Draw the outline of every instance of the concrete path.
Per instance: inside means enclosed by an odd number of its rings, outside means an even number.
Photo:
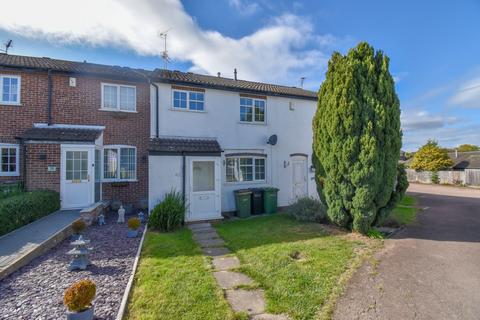
[[[79,218],[79,210],[74,210],[70,211],[58,211],[5,235],[0,238],[0,279],[12,272],[39,255],[36,251],[46,248],[45,243],[50,240],[56,243],[61,239],[56,239],[55,236],[67,227],[71,225],[71,223]]]
[[[419,201],[419,205],[428,208],[419,214],[417,224],[403,229],[391,239],[385,241],[385,248],[377,257],[379,262],[362,266],[352,279],[345,294],[337,303],[334,319],[389,319],[393,320],[422,319],[449,319],[480,319],[480,198],[480,190],[461,188],[412,184],[408,192],[415,191]]]
[[[288,320],[289,318],[284,315],[277,315],[265,313],[265,300],[263,290],[255,288],[254,282],[251,278],[244,274],[236,271],[240,266],[240,262],[236,256],[232,255],[230,250],[226,248],[224,240],[220,238],[215,229],[208,223],[200,223],[196,224],[192,224],[188,226],[192,232],[193,238],[203,250],[204,254],[212,257],[213,273],[219,287],[224,290],[226,298],[234,312],[246,312],[252,320]]]

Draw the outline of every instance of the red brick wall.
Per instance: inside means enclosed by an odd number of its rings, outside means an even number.
[[[26,165],[24,169],[26,173],[25,188],[28,190],[44,189],[53,190],[60,192],[60,144],[26,144]],[[56,166],[56,172],[48,172],[48,166]]]
[[[130,82],[75,75],[76,81],[76,87],[69,87],[69,75],[53,73],[52,78],[53,83],[52,106],[52,119],[54,124],[97,125],[105,126],[103,141],[104,145],[119,144],[137,146],[137,182],[129,182],[120,184],[110,183],[103,183],[103,199],[118,199],[127,203],[136,204],[140,199],[147,198],[148,194],[148,145],[150,133],[150,89],[148,83]],[[47,123],[48,77],[46,72],[15,72],[0,69],[0,74],[15,74],[21,76],[21,106],[8,106],[0,105],[0,142],[16,143],[15,137],[21,134],[26,129],[32,127],[34,123]],[[101,82],[132,85],[137,87],[137,113],[116,112],[99,110],[101,106]],[[26,185],[30,188],[45,187],[50,183],[50,188],[58,191],[60,181],[59,175],[60,165],[58,165],[57,176],[47,172],[48,179],[43,182],[28,181],[44,175],[48,165],[37,157],[28,160]],[[16,179],[11,177],[0,177],[0,182],[7,180],[10,181]],[[46,147],[46,145],[31,147],[36,153],[38,148]],[[23,166],[21,165],[19,180],[23,178]],[[49,153],[60,146],[47,148]],[[22,153],[21,161],[25,158]],[[57,181],[53,182],[54,177]]]

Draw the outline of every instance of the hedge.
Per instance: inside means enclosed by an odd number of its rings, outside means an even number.
[[[41,190],[23,193],[0,200],[0,236],[10,232],[32,222],[53,212],[60,208],[60,198],[57,192]]]

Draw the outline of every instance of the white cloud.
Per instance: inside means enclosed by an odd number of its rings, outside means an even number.
[[[173,59],[192,62],[194,70],[214,74],[221,72],[224,76],[232,75],[234,67],[238,69],[239,78],[290,84],[297,84],[299,76],[322,75],[328,60],[322,49],[305,49],[318,47],[318,42],[332,43],[332,35],[323,36],[316,34],[310,22],[297,16],[288,14],[272,19],[267,25],[253,33],[238,39],[228,37],[216,31],[203,30],[187,13],[179,0],[90,0],[78,1],[50,0],[40,1],[16,0],[3,3],[0,12],[0,28],[29,38],[44,39],[54,43],[126,48],[130,48],[139,54],[160,56],[163,49],[163,42],[157,34],[170,28],[168,40],[169,54]]]
[[[453,105],[461,107],[474,108],[480,108],[480,76],[469,80],[461,85],[455,92],[451,98],[449,102],[452,106]]]
[[[246,0],[229,0],[229,5],[236,9],[241,15],[251,15],[257,12],[260,8],[259,4],[254,2],[250,2]]]
[[[459,120],[454,117],[449,117],[436,114],[432,114],[426,111],[422,110],[423,111],[408,112],[402,113],[401,118],[402,129],[405,131],[414,130],[428,130],[442,128],[448,125],[455,124]]]

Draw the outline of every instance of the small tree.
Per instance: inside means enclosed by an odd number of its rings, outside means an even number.
[[[428,142],[424,145],[416,152],[410,165],[410,168],[417,170],[433,171],[434,172],[451,167],[453,165],[453,161],[449,157],[446,151],[439,147],[437,142],[434,140],[428,140]]]
[[[476,145],[468,144],[462,144],[457,147],[457,151],[460,152],[476,151],[480,150],[480,147]]]
[[[397,181],[400,170],[398,166],[401,144],[400,113],[399,101],[395,91],[394,82],[389,70],[389,59],[381,51],[376,51],[366,43],[361,43],[344,56],[335,52],[329,62],[326,78],[319,90],[317,111],[313,121],[314,140],[313,144],[314,154],[313,161],[318,191],[321,199],[327,206],[327,213],[331,221],[338,225],[346,227],[365,233],[376,223],[388,215],[405,192],[403,180],[401,185]]]

